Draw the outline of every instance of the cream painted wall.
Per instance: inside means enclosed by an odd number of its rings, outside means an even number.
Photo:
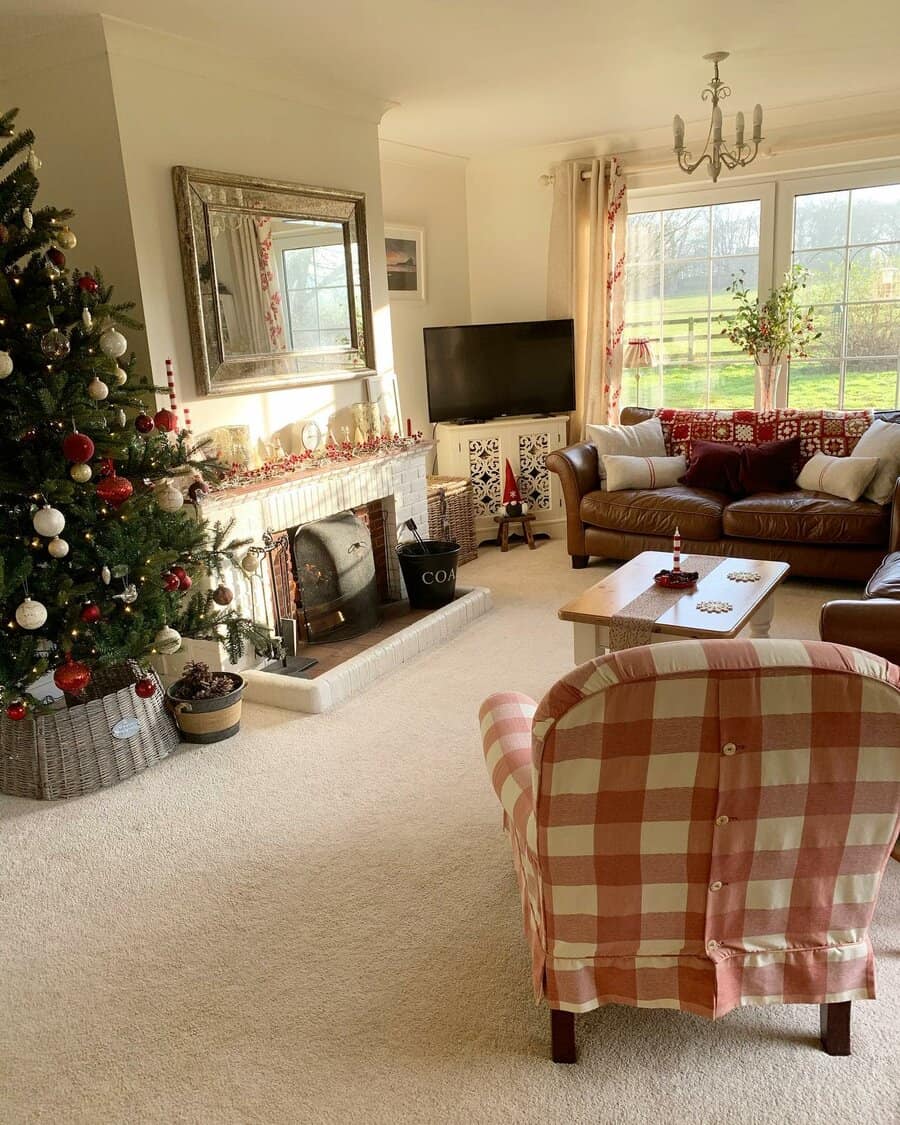
[[[619,153],[632,191],[672,186],[688,197],[691,190],[709,188],[706,177],[688,178],[674,167],[669,130],[654,130],[641,134],[589,138],[561,144],[506,151],[495,156],[469,159],[467,170],[467,195],[471,308],[473,321],[541,318],[546,315],[547,248],[553,190],[540,179],[557,161]],[[757,161],[742,173],[728,173],[728,178],[771,179],[825,171],[878,166],[900,159],[900,95],[881,97],[874,113],[871,99],[850,98],[815,107],[801,106],[766,113],[766,131],[768,138]],[[688,145],[701,139],[706,127],[697,122],[687,130]]]
[[[0,83],[0,105],[20,107],[17,128],[30,127],[36,135],[35,150],[44,163],[38,174],[41,185],[38,201],[44,205],[72,208],[76,213],[71,225],[79,241],[75,249],[66,253],[68,265],[88,271],[99,265],[107,283],[114,285],[116,300],[140,302],[140,285],[105,43],[100,17],[69,22],[59,34],[36,37],[18,44],[5,62],[3,79]],[[145,334],[131,333],[130,341],[143,372],[150,368]]]
[[[335,412],[366,397],[360,380],[270,393],[221,397],[199,397],[195,391],[170,169],[178,164],[365,192],[375,324],[376,363],[380,372],[392,369],[392,352],[385,268],[377,123],[382,107],[372,107],[367,117],[296,101],[287,82],[272,82],[237,59],[220,56],[174,38],[104,19],[149,349],[157,381],[164,381],[165,358],[174,359],[179,403],[190,405],[195,431],[226,424],[249,424],[254,437],[266,438],[280,430],[286,448],[291,448],[284,427],[294,420],[314,417],[326,423]]]
[[[385,223],[421,227],[425,230],[426,301],[392,300],[390,307],[395,368],[401,383],[403,413],[412,420],[414,429],[429,432],[422,329],[427,326],[469,323],[470,315],[465,160],[389,142],[381,142],[382,189]]]

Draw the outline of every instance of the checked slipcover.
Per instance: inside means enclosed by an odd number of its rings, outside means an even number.
[[[526,696],[506,692],[486,699],[480,713],[486,765],[501,803],[521,889],[525,930],[531,946],[536,1001],[545,995],[551,1007],[579,1013],[608,1002],[683,1009],[716,1019],[737,1006],[774,1003],[826,1003],[875,997],[874,959],[867,933],[882,875],[897,833],[900,808],[900,669],[862,651],[826,643],[783,640],[686,641],[623,650],[582,665],[556,684],[538,706]]]

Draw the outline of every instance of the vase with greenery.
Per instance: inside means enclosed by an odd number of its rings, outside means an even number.
[[[806,286],[808,271],[802,265],[794,265],[785,275],[781,285],[773,289],[764,301],[747,286],[743,274],[736,276],[727,288],[738,307],[722,331],[723,335],[753,358],[757,371],[760,393],[760,410],[774,410],[778,384],[785,364],[793,357],[808,358],[810,344],[822,335],[814,326],[813,309],[801,303],[801,295]]]

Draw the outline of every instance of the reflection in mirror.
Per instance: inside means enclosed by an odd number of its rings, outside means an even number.
[[[362,196],[175,168],[175,180],[186,288],[200,393],[229,393],[351,377],[371,372],[371,311],[365,242],[364,202]]]

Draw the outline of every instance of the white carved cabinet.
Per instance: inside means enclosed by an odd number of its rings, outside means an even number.
[[[565,511],[558,477],[545,467],[546,454],[567,445],[568,414],[545,417],[521,417],[497,419],[489,422],[463,425],[440,423],[436,428],[438,472],[442,475],[470,478],[473,484],[476,540],[482,541],[496,536],[497,526],[493,518],[502,511],[506,459],[510,462],[529,512],[537,517],[532,529],[558,538],[565,535]]]

